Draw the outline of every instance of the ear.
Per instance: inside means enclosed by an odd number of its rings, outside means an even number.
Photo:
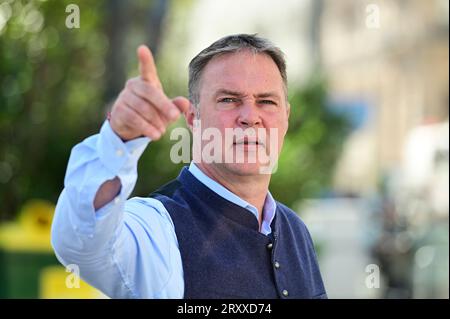
[[[185,115],[187,127],[188,126],[190,129],[192,133],[193,126],[193,122],[196,117],[196,113],[197,111],[192,102],[190,102],[188,110]]]

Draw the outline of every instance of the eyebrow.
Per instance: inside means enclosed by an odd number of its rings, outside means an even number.
[[[220,89],[215,93],[215,97],[217,97],[220,95],[229,95],[237,97],[243,97],[247,95],[241,92],[224,89]],[[257,98],[266,98],[270,97],[280,99],[279,95],[275,92],[263,92],[265,93],[261,93],[254,95]]]

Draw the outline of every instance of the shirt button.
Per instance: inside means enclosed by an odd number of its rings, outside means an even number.
[[[123,156],[124,153],[122,149],[117,149],[116,151],[116,155],[120,157]]]
[[[287,290],[283,290],[282,292],[283,296],[287,297],[289,294]]]
[[[118,204],[120,200],[119,196],[117,196],[114,200],[114,204],[118,205],[116,204]]]
[[[274,266],[276,269],[280,268],[280,263],[276,261],[275,260]]]
[[[268,250],[271,250],[273,248],[273,244],[271,243],[270,243],[266,246]]]

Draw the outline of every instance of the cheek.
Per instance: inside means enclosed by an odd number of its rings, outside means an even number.
[[[267,117],[265,123],[265,127],[268,128],[278,128],[279,135],[284,136],[285,132],[286,133],[288,126],[288,122],[287,118],[283,116],[278,116],[280,117]]]
[[[286,115],[285,117],[284,115],[281,121],[281,124],[280,124],[282,128],[283,136],[287,133],[288,128],[289,124],[289,120],[288,122],[289,117]]]
[[[235,124],[235,121],[232,116],[222,113],[216,113],[213,115],[209,115],[203,118],[201,118],[201,121],[202,131],[209,128],[214,128],[215,131],[219,131],[220,133],[221,138],[224,139],[225,137],[225,133],[227,128],[233,128],[235,127],[234,122]]]
[[[214,126],[220,129],[225,128],[233,128],[235,127],[236,119],[236,115],[231,112],[219,112],[210,118],[210,123]]]
[[[280,118],[276,120],[268,123],[267,122],[269,128],[277,128],[277,137],[275,138],[277,141],[278,148],[280,151],[283,144],[288,127],[288,123],[287,119],[283,118]]]

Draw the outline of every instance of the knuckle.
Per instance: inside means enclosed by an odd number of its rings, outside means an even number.
[[[142,82],[142,88],[145,94],[149,95],[150,96],[154,94],[154,88],[153,84],[148,82],[144,82],[143,84]]]
[[[138,99],[135,103],[136,108],[145,114],[149,113],[147,105],[144,101],[139,100]]]
[[[135,84],[137,79],[135,78],[130,78],[132,79],[128,79],[126,82],[126,83],[125,87],[128,88],[132,88]]]
[[[116,101],[111,110],[111,118],[113,118],[117,117],[118,113],[120,113],[121,109],[121,105],[120,101]]]
[[[125,103],[121,102],[120,102],[116,104],[115,108],[116,114],[117,112],[119,116],[122,115],[122,117],[125,112],[126,114],[126,111],[127,107]]]
[[[125,89],[121,91],[117,99],[119,102],[119,103],[124,100],[125,100],[128,94],[128,91]]]

